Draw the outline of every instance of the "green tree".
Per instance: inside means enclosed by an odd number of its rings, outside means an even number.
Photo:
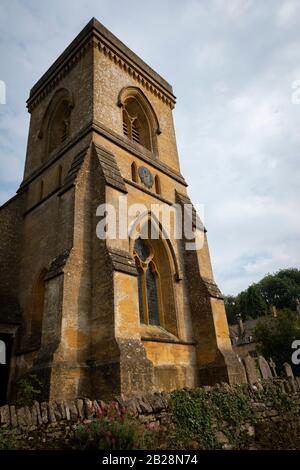
[[[236,315],[241,314],[243,319],[256,318],[267,315],[271,306],[274,306],[278,309],[282,309],[287,308],[292,310],[296,310],[297,301],[300,301],[300,270],[295,268],[289,268],[280,270],[273,274],[266,275],[262,280],[257,283],[252,285],[240,293],[236,296],[226,296],[225,303],[227,313],[227,317],[230,324],[236,323]]]
[[[226,296],[224,299],[225,306],[228,323],[231,325],[236,323],[236,315],[239,313],[238,310],[235,296]]]
[[[286,308],[295,309],[297,299],[300,298],[300,281],[297,281],[298,274],[300,271],[295,269],[290,269],[288,270],[282,270],[272,275],[265,276],[259,283],[260,290],[266,302],[270,305],[275,305],[278,309]]]
[[[271,357],[276,362],[279,373],[283,371],[283,363],[288,362],[292,365],[294,372],[300,375],[300,366],[291,364],[291,356],[294,351],[291,347],[293,341],[297,339],[300,340],[300,318],[299,314],[288,309],[284,309],[278,312],[278,316],[276,318],[269,316],[260,319],[254,331],[254,339],[257,344],[257,349],[262,355],[268,359]]]
[[[267,305],[263,297],[257,284],[252,284],[247,290],[240,293],[237,297],[236,305],[237,303],[237,309],[242,316],[243,319],[251,318],[255,318],[265,315],[267,309]]]
[[[296,268],[289,268],[287,269],[283,269],[279,271],[275,274],[278,278],[284,278],[286,277],[290,279],[295,283],[299,285],[300,285],[300,270]]]

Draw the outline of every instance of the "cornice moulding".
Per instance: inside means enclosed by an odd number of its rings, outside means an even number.
[[[173,93],[172,87],[167,82],[132,51],[101,24],[93,18],[87,25],[71,43],[41,78],[36,83],[31,90],[27,105],[29,112],[33,110],[58,84],[69,72],[80,59],[84,56],[88,49],[92,47],[108,56],[113,61],[121,68],[132,77],[143,87],[148,90],[173,109],[176,99]]]

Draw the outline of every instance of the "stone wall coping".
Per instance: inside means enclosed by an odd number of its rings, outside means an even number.
[[[40,403],[36,401],[30,406],[17,406],[13,404],[7,404],[0,407],[0,429],[11,428],[25,428],[36,429],[40,426],[48,425],[53,426],[63,422],[77,423],[95,418],[99,415],[99,411],[112,407],[119,409],[125,409],[133,416],[139,418],[142,422],[148,416],[160,419],[161,415],[171,414],[171,402],[170,393],[164,392],[154,392],[125,399],[121,397],[115,397],[114,400],[107,402],[100,400],[85,398],[80,398],[65,400],[59,400]],[[272,408],[272,403],[261,402],[259,396],[260,389],[249,385],[248,390],[250,394],[253,406],[259,414],[260,420],[277,418],[275,417],[280,413]],[[300,386],[297,391],[285,388],[286,393],[293,396],[295,405],[298,413],[300,406]],[[227,384],[218,384],[217,387],[223,386],[230,390],[235,390]],[[213,388],[211,387],[202,387],[208,392]],[[279,381],[284,384],[287,380],[283,379]],[[255,395],[257,392],[257,399]]]

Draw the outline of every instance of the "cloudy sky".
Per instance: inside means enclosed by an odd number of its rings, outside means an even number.
[[[189,192],[194,202],[204,204],[212,259],[217,281],[224,294],[237,293],[270,272],[289,266],[300,267],[300,232],[299,201],[300,175],[300,106],[296,87],[300,82],[300,0],[184,0],[154,0],[150,2],[141,0],[0,0],[0,79],[6,83],[6,105],[0,104],[0,205],[14,194],[22,178],[29,119],[25,105],[30,88],[89,20],[93,15],[173,85],[177,103],[174,114],[182,171],[189,184]]]

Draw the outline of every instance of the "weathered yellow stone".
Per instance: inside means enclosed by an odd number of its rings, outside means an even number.
[[[11,334],[14,342],[9,383],[2,385],[12,397],[17,378],[29,372],[38,375],[43,382],[44,398],[59,399],[81,396],[108,397],[114,394],[130,395],[144,392],[225,381],[231,383],[244,380],[242,369],[231,348],[222,296],[214,282],[206,235],[202,229],[203,246],[196,251],[187,252],[184,241],[174,236],[174,217],[167,237],[162,236],[167,229],[165,220],[156,221],[151,204],[174,205],[190,202],[180,170],[172,113],[175,102],[172,87],[96,21],[92,20],[31,91],[27,106],[31,115],[24,178],[17,196],[0,208],[0,257],[1,261],[0,298],[2,304],[8,306],[10,318],[0,316],[0,332]],[[100,240],[95,233],[99,218],[95,213],[101,203],[109,203],[118,210],[121,195],[130,207],[134,204],[144,204],[145,210],[139,220],[136,213],[131,213],[130,220],[138,231],[154,220],[161,237],[149,242],[152,258],[148,256],[142,271],[134,247],[134,237]],[[150,277],[157,297],[158,325],[144,325],[154,314],[154,300],[149,308]],[[149,187],[139,174],[141,168],[151,173],[154,184]],[[141,304],[139,304],[137,267],[140,271]],[[144,321],[140,321],[140,306],[144,307]]]

